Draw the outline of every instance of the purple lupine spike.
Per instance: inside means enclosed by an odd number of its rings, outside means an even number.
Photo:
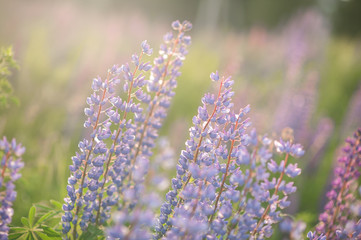
[[[353,138],[348,138],[346,141],[346,146],[343,150],[343,155],[338,159],[338,163],[334,170],[334,178],[332,182],[332,189],[327,194],[328,202],[324,208],[324,212],[319,215],[319,224],[315,227],[318,235],[324,234],[327,239],[341,239],[354,237],[356,239],[361,237],[360,231],[357,231],[359,222],[358,224],[359,213],[353,214],[352,211],[352,204],[356,202],[354,193],[357,187],[357,182],[360,175],[361,157],[361,129],[358,129],[354,134]]]
[[[190,42],[190,38],[183,33],[191,27],[186,21],[178,30],[179,34],[175,36],[169,34],[166,43],[161,48],[160,55],[154,62],[155,64],[153,68],[149,62],[142,62],[142,54],[150,55],[152,51],[146,41],[141,44],[142,52],[139,56],[134,54],[131,59],[135,67],[133,72],[128,64],[123,65],[117,73],[123,76],[124,81],[123,88],[128,97],[124,99],[114,96],[109,97],[110,107],[105,110],[106,116],[105,125],[100,127],[94,135],[95,139],[101,143],[104,136],[99,137],[99,133],[105,133],[107,138],[112,139],[112,144],[99,149],[99,155],[91,158],[91,169],[85,181],[88,185],[91,192],[86,194],[82,203],[85,213],[80,224],[84,231],[89,223],[102,224],[109,218],[111,207],[117,205],[119,214],[131,215],[139,210],[138,203],[142,196],[144,179],[148,171],[149,161],[154,145],[154,141],[158,136],[158,130],[161,126],[171,99],[174,95],[173,90],[176,86],[176,79],[180,74],[179,70],[185,57],[186,52],[185,48]],[[148,81],[144,74],[151,69],[151,75]],[[127,222],[115,222],[115,226],[121,226]],[[129,116],[129,111],[134,115],[133,120]],[[87,114],[93,114],[88,109]],[[116,130],[110,131],[115,126]],[[130,234],[127,238],[133,238]],[[146,86],[148,91],[144,91]]]
[[[190,128],[190,133],[191,139],[186,142],[186,150],[182,152],[177,169],[177,177],[172,180],[173,189],[167,195],[167,201],[163,204],[161,214],[158,220],[156,227],[157,234],[156,238],[160,238],[163,234],[167,240],[181,236],[188,238],[195,239],[201,238],[206,236],[209,229],[209,225],[208,221],[212,216],[216,212],[223,216],[221,223],[217,218],[213,229],[219,229],[219,224],[224,225],[223,221],[229,217],[230,211],[229,204],[225,203],[218,210],[215,204],[216,198],[216,189],[223,188],[229,190],[231,189],[224,183],[221,185],[222,178],[218,175],[222,172],[234,171],[234,163],[223,164],[224,160],[237,156],[237,151],[227,150],[227,142],[244,144],[245,132],[239,130],[248,127],[248,120],[239,121],[249,110],[247,106],[238,114],[234,114],[231,109],[233,105],[229,103],[232,96],[231,88],[233,81],[229,78],[223,77],[220,84],[219,92],[216,99],[210,94],[206,94],[202,100],[203,106],[199,108],[198,115],[193,118],[194,127]],[[217,73],[210,76],[217,79]],[[207,111],[210,105],[214,110]],[[218,201],[221,199],[218,194]],[[173,217],[169,217],[173,212]]]
[[[177,84],[176,78],[180,75],[179,70],[185,57],[183,50],[189,43],[183,39],[190,36],[184,36],[185,31],[183,26],[178,20],[172,24],[173,29],[178,30],[178,35],[173,35],[173,33],[167,34],[165,44],[162,44],[159,52],[160,56],[156,57],[151,73],[150,80],[147,85],[148,94],[152,96],[146,100],[149,104],[141,118],[141,124],[138,128],[136,139],[138,141],[136,146],[132,152],[130,157],[132,160],[133,165],[139,155],[145,154],[149,156],[151,153],[150,149],[154,147],[153,141],[158,135],[157,133],[162,124],[164,119],[167,115],[167,110],[174,95],[173,91]]]
[[[286,141],[282,140],[274,142],[277,152],[281,153],[285,153],[285,160],[281,161],[277,168],[280,173],[280,175],[276,181],[278,183],[269,187],[269,184],[261,184],[261,188],[263,188],[267,191],[270,189],[274,189],[272,196],[269,196],[265,199],[260,198],[259,200],[262,202],[269,202],[266,208],[262,210],[262,215],[257,217],[258,221],[251,234],[251,236],[264,237],[270,237],[273,232],[272,228],[272,224],[276,223],[282,220],[279,209],[283,209],[289,205],[289,201],[287,201],[287,196],[297,190],[293,185],[293,182],[286,183],[283,179],[285,174],[291,178],[295,177],[300,174],[301,170],[296,165],[288,164],[289,158],[290,155],[296,157],[302,156],[304,152],[301,145],[297,144],[293,144],[292,141]],[[281,199],[280,198],[279,192],[282,192],[285,197]],[[256,200],[259,197],[255,196]]]
[[[242,158],[248,161],[236,161],[237,164],[248,165],[250,168],[243,172],[238,168],[234,173],[230,172],[230,181],[234,189],[240,189],[240,198],[238,202],[235,202],[236,209],[232,209],[234,213],[222,228],[222,236],[231,239],[260,239],[269,238],[273,233],[273,229],[272,225],[282,220],[281,210],[289,206],[290,202],[287,198],[287,195],[295,191],[292,181],[287,183],[283,180],[284,173],[290,177],[294,177],[298,175],[300,171],[296,164],[286,164],[289,160],[287,155],[291,155],[291,149],[302,149],[299,145],[283,140],[276,143],[278,151],[286,154],[285,160],[278,163],[272,160],[273,152],[272,153],[273,146],[270,139],[266,136],[262,137],[258,137],[254,130],[252,130],[250,136],[248,148],[242,147]],[[278,178],[270,177],[269,170],[279,174]],[[229,195],[225,194],[223,198],[225,202],[232,200]],[[302,151],[297,151],[295,155],[299,156]],[[217,215],[218,222],[222,221],[221,217]],[[273,195],[269,193],[273,190]],[[217,231],[213,230],[214,234]]]
[[[178,35],[168,34],[165,38],[165,44],[161,45],[160,56],[155,59],[150,78],[146,83],[138,84],[141,86],[146,85],[148,92],[146,93],[142,90],[136,92],[137,98],[149,105],[144,111],[136,111],[134,134],[134,143],[125,154],[119,161],[122,159],[130,165],[129,172],[125,176],[127,180],[127,187],[136,188],[140,187],[148,168],[144,168],[144,172],[140,173],[139,169],[148,166],[143,164],[143,160],[147,162],[152,154],[152,149],[154,146],[154,139],[158,137],[158,130],[161,126],[166,115],[171,99],[174,95],[173,89],[176,87],[176,79],[180,74],[179,70],[185,57],[186,52],[185,48],[190,42],[190,38],[183,33],[188,30],[181,24],[178,30]],[[131,202],[127,203],[123,202],[123,206],[127,204],[132,207],[135,206],[137,201],[133,201],[141,197],[138,195]],[[125,170],[116,166],[113,171],[123,172]],[[119,178],[119,174],[112,174],[115,178]],[[116,180],[119,184],[121,182]]]
[[[105,154],[104,166],[102,164],[102,169],[104,168],[104,172],[102,172],[102,181],[98,183],[97,198],[94,211],[95,221],[96,225],[104,224],[106,220],[110,217],[110,213],[111,207],[118,204],[125,178],[129,175],[132,162],[130,161],[129,154],[132,148],[134,148],[137,128],[140,118],[135,116],[134,120],[127,118],[128,113],[132,113],[136,116],[142,113],[143,109],[139,102],[143,101],[136,98],[137,93],[143,87],[145,78],[144,74],[150,69],[143,67],[146,63],[142,61],[143,54],[150,55],[153,51],[145,40],[141,45],[141,54],[138,56],[133,54],[132,59],[135,68],[132,73],[128,64],[123,65],[122,69],[124,82],[123,87],[127,94],[126,99],[115,101],[123,104],[114,105],[109,117],[109,121],[117,130],[110,134],[113,141],[111,145]],[[113,158],[116,160],[111,164]]]
[[[209,119],[201,120],[204,119],[202,111],[199,111],[198,116],[194,117],[193,121],[195,125],[190,131],[191,138],[186,144],[186,150],[182,151],[177,168],[177,177],[172,179],[172,184],[173,190],[169,191],[167,195],[167,201],[162,205],[160,218],[159,216],[158,220],[157,225],[155,229],[157,233],[155,238],[159,238],[164,235],[172,223],[168,219],[173,210],[177,217],[179,212],[179,218],[174,218],[175,223],[182,223],[182,221],[177,219],[182,219],[182,213],[187,214],[181,209],[178,210],[178,207],[182,207],[182,205],[177,204],[181,201],[178,196],[181,188],[185,190],[191,176],[188,171],[189,163],[190,161],[196,162],[204,136],[201,136],[202,126],[205,126],[202,132],[206,132],[206,128],[210,123],[211,118],[212,118],[216,111],[217,107],[215,105],[213,113]],[[175,234],[176,237],[176,233],[170,230],[167,234],[168,238]],[[220,97],[223,81],[222,81],[218,98]],[[210,101],[206,100],[202,102],[205,104]],[[213,142],[217,140],[213,136]],[[177,207],[176,211],[172,209]],[[182,193],[183,197],[185,195]],[[212,143],[212,140],[209,141]],[[211,129],[211,125],[209,128]]]
[[[1,160],[0,169],[1,173],[0,178],[0,239],[8,239],[9,225],[11,222],[14,211],[12,207],[13,203],[16,199],[17,193],[15,190],[15,186],[14,182],[22,176],[19,171],[24,165],[21,158],[25,151],[25,147],[24,147],[14,139],[10,142],[6,139],[8,138],[4,137],[0,142],[0,152]]]
[[[70,167],[71,174],[69,178],[67,187],[68,195],[63,206],[64,214],[62,218],[63,232],[66,235],[73,229],[72,235],[73,239],[77,239],[77,227],[78,223],[84,231],[93,218],[91,211],[94,206],[92,201],[96,195],[94,191],[99,183],[98,181],[103,171],[104,154],[106,153],[108,148],[103,141],[111,137],[110,127],[110,123],[106,114],[109,113],[109,107],[111,107],[111,99],[113,98],[115,90],[114,89],[119,82],[120,67],[114,66],[108,72],[105,80],[102,80],[100,77],[93,79],[92,86],[93,92],[91,96],[87,98],[88,107],[84,109],[85,115],[89,118],[84,122],[84,127],[91,130],[90,138],[81,140],[78,146],[79,150],[73,158]]]

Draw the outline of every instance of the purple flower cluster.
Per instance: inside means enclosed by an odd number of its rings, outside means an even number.
[[[360,218],[361,214],[361,206],[360,202],[356,201],[356,197],[355,192],[357,192],[358,180],[360,176],[361,158],[361,129],[358,129],[354,134],[353,138],[350,138],[346,140],[347,145],[343,148],[344,155],[338,159],[338,163],[334,170],[334,178],[332,182],[332,189],[327,194],[328,201],[324,208],[324,212],[319,215],[319,223],[316,227],[317,234],[310,232],[308,235],[309,239],[331,239],[361,239],[361,222]]]
[[[287,218],[286,218],[280,223],[279,228],[280,226],[280,231],[288,235],[289,237],[289,239],[295,240],[299,240],[304,239],[303,236],[304,232],[306,228],[306,223],[302,221],[292,221],[291,219]]]
[[[159,56],[155,58],[154,63],[142,61],[145,55],[149,56],[154,52],[145,40],[141,45],[141,53],[132,55],[132,66],[128,63],[119,67],[115,66],[108,71],[106,79],[96,78],[92,84],[93,93],[87,100],[88,107],[84,111],[88,118],[83,127],[90,129],[90,139],[85,139],[79,143],[79,150],[72,159],[73,163],[70,167],[71,175],[68,179],[68,195],[63,206],[64,214],[62,218],[63,226],[63,233],[70,237],[68,233],[72,230],[72,239],[76,239],[78,235],[77,225],[85,232],[89,224],[102,225],[110,218],[110,213],[113,206],[117,207],[119,215],[128,216],[133,209],[137,212],[141,212],[137,206],[137,201],[144,192],[142,184],[148,170],[149,160],[155,140],[158,136],[158,130],[161,126],[165,117],[177,83],[176,79],[180,74],[179,70],[187,52],[186,48],[192,40],[184,32],[191,30],[192,25],[186,21],[182,23],[176,21],[171,25],[177,34],[170,32],[164,36],[164,44],[160,46]],[[128,224],[130,220],[119,217],[120,222],[115,221],[116,225]],[[119,84],[124,92],[125,97],[118,96],[118,90]]]
[[[15,190],[14,182],[21,177],[19,170],[25,165],[22,161],[21,157],[25,151],[24,147],[14,139],[9,143],[5,137],[0,141],[1,172],[0,179],[0,239],[3,240],[8,239],[9,226],[7,226],[11,223],[12,217],[14,212],[12,207],[13,203],[16,198],[17,194]]]
[[[153,225],[154,227],[155,216],[154,211],[158,208],[160,204],[160,200],[156,194],[143,194],[145,193],[140,191],[141,197],[132,211],[117,211],[113,216],[113,220],[115,225],[107,229],[107,239],[113,240],[118,239],[127,239],[148,240],[152,238],[152,234],[150,230]],[[134,201],[135,195],[140,195],[129,189],[125,191],[124,198],[130,201]]]
[[[198,108],[198,114],[193,117],[193,125],[190,129],[190,138],[186,143],[186,149],[182,151],[177,167],[177,176],[172,179],[172,188],[166,195],[166,201],[162,204],[161,213],[157,220],[155,228],[155,238],[176,239],[216,239],[220,238],[233,239],[263,239],[272,235],[272,225],[282,220],[279,210],[289,206],[288,195],[297,189],[289,179],[298,176],[301,172],[296,163],[288,163],[289,156],[300,157],[304,152],[300,144],[293,144],[292,139],[276,141],[274,142],[265,136],[259,137],[254,129],[247,135],[246,130],[250,124],[250,120],[244,116],[251,110],[248,105],[235,114],[231,98],[233,94],[232,90],[233,80],[220,76],[217,72],[210,75],[212,81],[220,81],[219,91],[217,95],[207,93],[202,99],[203,105]],[[286,156],[280,163],[273,159],[273,149]]]

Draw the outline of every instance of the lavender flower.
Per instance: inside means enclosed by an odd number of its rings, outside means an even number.
[[[319,215],[319,223],[316,227],[317,233],[319,235],[324,235],[329,239],[341,239],[350,238],[355,239],[361,237],[360,232],[360,224],[359,222],[360,212],[356,210],[356,214],[353,214],[351,210],[355,208],[355,195],[353,194],[357,187],[357,182],[360,175],[359,169],[361,165],[361,129],[358,129],[355,133],[353,137],[346,140],[347,145],[343,148],[344,156],[341,156],[338,160],[338,164],[334,170],[334,178],[332,182],[332,189],[327,193],[328,203],[325,205],[324,212]],[[316,234],[309,234],[313,236]]]
[[[9,225],[11,223],[13,214],[14,212],[12,208],[13,202],[15,201],[17,194],[15,190],[15,186],[14,182],[21,177],[19,170],[25,165],[22,161],[21,157],[25,151],[25,149],[21,144],[17,144],[16,140],[14,139],[9,143],[5,136],[0,142],[0,147],[1,165],[0,188],[0,239],[3,240],[8,239]]]

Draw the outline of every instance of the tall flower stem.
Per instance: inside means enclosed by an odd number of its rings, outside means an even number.
[[[283,179],[283,177],[285,173],[286,168],[289,156],[289,153],[287,153],[285,157],[283,169],[278,180],[278,182],[275,188],[275,190],[272,196],[272,197],[277,195],[280,185]],[[253,236],[256,234],[257,230],[258,229],[260,225],[264,220],[267,215],[271,205],[269,203],[268,205],[258,222],[252,233],[252,237]]]
[[[5,173],[6,168],[11,154],[11,151],[9,150],[5,157],[5,163],[2,169],[2,171],[1,175],[2,179],[4,179]]]
[[[217,104],[214,104],[214,108],[212,113],[210,117],[207,120],[207,121],[202,130],[202,134],[205,131],[211,120],[216,112],[217,108]],[[196,162],[199,152],[200,147],[203,140],[203,136],[201,136],[197,145],[195,154],[193,160],[193,162]],[[180,193],[182,192],[189,182],[192,176],[191,177],[191,173],[189,173],[186,181],[183,185],[181,189]],[[222,78],[219,88],[217,99],[217,100],[220,99],[222,87],[223,86],[224,78]],[[181,196],[178,202],[177,207],[180,205],[182,199]]]
[[[335,222],[337,217],[340,210],[340,206],[342,201],[344,191],[346,190],[347,186],[347,179],[344,179],[341,189],[337,197],[336,208],[333,214],[331,222],[329,226],[330,226],[326,234],[326,238],[328,239],[333,230],[333,225]],[[347,167],[346,174],[345,172],[345,176],[349,175],[349,174],[351,170],[351,166],[354,166],[355,159],[353,159]],[[356,148],[360,143],[360,142],[361,141],[357,140],[352,150],[353,154],[355,154]]]
[[[197,197],[194,204],[192,208],[191,215],[190,213],[189,219],[192,219],[195,214],[197,207],[199,201],[201,197],[202,189],[203,185],[205,186],[207,184],[207,180],[205,178],[203,183],[202,185],[202,181],[200,182],[199,187],[198,194],[197,192]],[[185,239],[188,234],[187,230],[182,237],[181,240]]]
[[[223,191],[224,186],[228,173],[229,167],[231,160],[231,154],[233,150],[234,145],[236,140],[234,138],[231,142],[231,146],[229,151],[228,156],[226,168],[226,172],[225,173],[221,184],[220,189],[215,202],[215,206],[212,214],[209,220],[209,223],[212,223],[215,213],[217,209],[219,200],[221,195]],[[239,119],[241,115],[240,113],[239,116],[238,115],[237,120],[234,128],[234,132],[236,131],[239,123]]]
[[[249,175],[246,180],[244,184],[244,188],[243,188],[241,193],[240,196],[242,196],[246,198],[247,193],[250,189],[250,187],[247,187],[248,182],[252,179],[253,172],[252,168],[250,168]],[[228,237],[232,230],[238,225],[238,220],[235,224],[231,225],[232,220],[231,222],[230,220],[227,230],[226,238],[224,239],[228,239]],[[250,163],[251,166],[252,164],[256,159],[258,148],[258,143],[255,147]],[[243,208],[240,206],[239,206],[235,215],[234,214],[235,218],[239,215]]]
[[[79,193],[77,196],[77,200],[81,198],[83,194],[83,186],[87,172],[88,161],[93,150],[95,143],[95,136],[93,136],[91,142],[91,149],[89,150],[85,159],[83,172],[82,173],[81,181],[79,187]],[[100,119],[100,115],[102,108],[102,104],[99,104],[96,122],[95,123],[93,127],[93,131],[98,127],[99,119]],[[73,227],[73,239],[75,240],[77,236],[76,237],[77,233],[76,229],[77,227],[77,223],[76,221]],[[107,92],[107,88],[104,88],[101,100],[101,102],[104,101]],[[80,210],[80,206],[77,204],[75,212],[74,217],[78,215]],[[110,71],[108,71],[107,76],[107,84],[109,84],[109,81]]]
[[[109,156],[107,160],[105,171],[103,175],[103,182],[100,191],[100,193],[103,191],[105,186],[107,177],[108,175],[109,167],[112,157],[113,152],[109,152],[108,154]],[[133,74],[133,81],[132,81],[128,91],[127,104],[128,105],[130,101],[135,75],[138,70],[139,66],[139,64],[138,64],[134,70],[132,76]],[[99,225],[99,221],[101,209],[102,197],[103,196],[101,193],[98,198],[99,205],[98,203],[98,208],[96,218],[96,225]],[[122,129],[120,126],[117,131],[116,135],[113,142],[113,145],[114,147],[119,137],[120,133]],[[127,111],[124,111],[123,118],[124,119],[120,120],[120,123],[126,119],[127,115]],[[139,62],[141,61],[143,55],[143,51],[142,51],[139,57]]]
[[[134,156],[131,161],[131,165],[134,165],[136,159],[140,152],[144,138],[146,130],[148,126],[149,121],[152,116],[154,111],[157,104],[157,102],[152,101],[151,103],[152,105],[145,121],[144,122],[143,128],[141,134]],[[155,94],[155,98],[160,96],[162,90],[166,83],[166,77],[168,73],[168,69],[170,65],[171,60],[178,44],[179,43],[179,39],[182,32],[180,29],[178,35],[173,44],[172,52],[168,58],[167,62],[166,63],[164,72],[162,76],[162,83],[159,89]],[[130,171],[129,177],[129,181],[131,181],[132,176]]]

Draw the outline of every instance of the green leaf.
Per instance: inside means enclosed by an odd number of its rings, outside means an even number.
[[[35,240],[32,235],[30,231],[26,237],[26,240]]]
[[[50,200],[50,203],[56,208],[54,209],[61,210],[62,210],[62,206],[63,204],[59,202],[54,200]]]
[[[26,234],[22,235],[22,236],[17,239],[19,240],[26,240],[28,236],[28,234]]]
[[[53,217],[59,214],[59,212],[51,211],[47,213],[41,217],[40,218],[37,222],[36,225],[37,226],[48,220],[49,220]]]
[[[28,231],[28,228],[20,227],[10,227],[10,231],[12,232],[27,231]]]
[[[42,232],[37,232],[37,234],[42,238],[40,239],[46,240],[50,240],[48,239],[53,240],[62,240],[62,238],[60,237],[51,236],[51,237],[47,235]]]
[[[55,210],[53,208],[40,204],[34,204],[35,207],[39,209],[45,210],[46,211],[50,211]]]
[[[28,216],[30,228],[32,228],[34,224],[34,218],[36,213],[36,209],[35,206],[32,206],[29,211],[29,218]]]
[[[55,239],[50,237],[49,237],[45,234],[41,232],[37,232],[36,234],[43,240],[48,240]]]
[[[42,227],[44,233],[49,237],[61,237],[60,233],[57,232],[53,229],[47,226],[41,226],[41,229]]]
[[[31,237],[32,235],[33,239],[38,240],[38,239],[37,235],[33,232],[31,232]]]
[[[23,217],[22,216],[21,221],[22,223],[25,227],[30,228],[29,222],[27,218]]]
[[[8,236],[8,238],[9,240],[18,239],[25,236],[25,233],[10,233]]]

